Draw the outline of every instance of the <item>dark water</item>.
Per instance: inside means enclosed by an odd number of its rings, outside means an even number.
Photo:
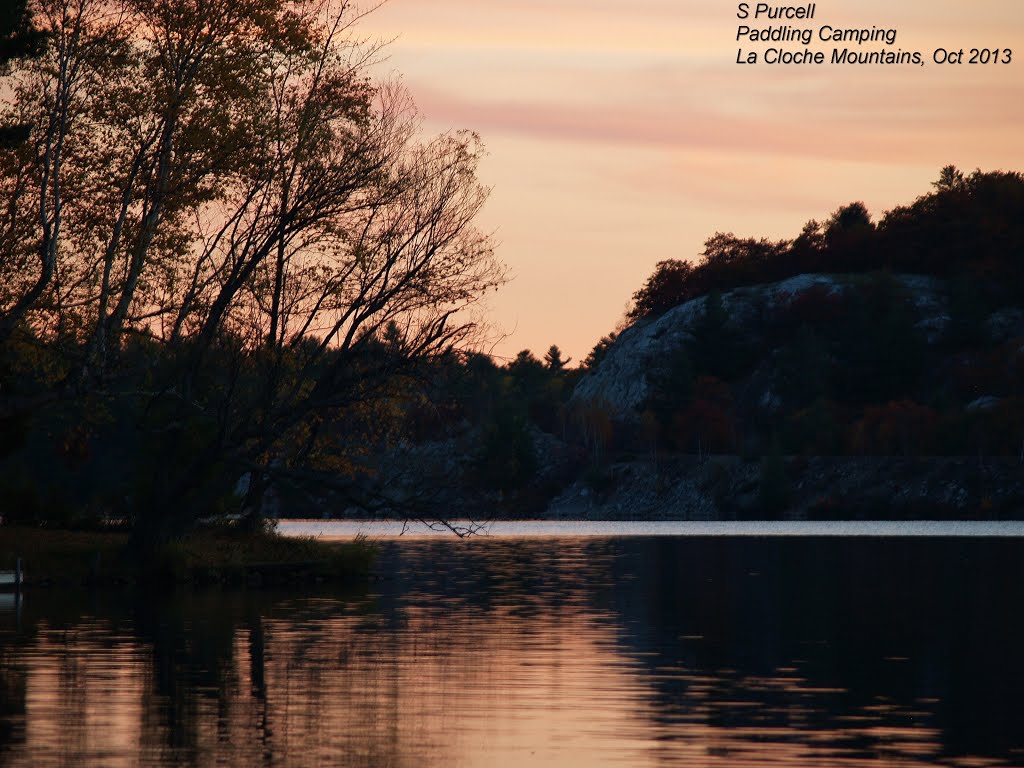
[[[278,530],[282,535],[344,540],[363,535],[373,539],[390,538],[451,538],[453,530],[496,538],[593,537],[603,538],[618,537],[782,537],[967,538],[1024,538],[1024,521],[674,521],[497,520],[482,522],[455,520],[448,524],[393,520],[293,520],[279,520]]]
[[[393,575],[355,593],[208,592],[155,599],[142,595],[30,593],[20,606],[0,601],[0,765],[9,766],[458,766],[1024,766],[1024,542],[1017,540],[676,539],[660,538],[424,539],[384,543],[379,569]]]

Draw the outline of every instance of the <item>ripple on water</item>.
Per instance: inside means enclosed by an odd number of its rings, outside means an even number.
[[[0,763],[6,766],[334,765],[357,766],[786,766],[797,767],[1024,765],[1024,665],[1019,650],[1024,644],[1024,544],[1014,539],[752,539],[582,536],[534,538],[497,536],[468,543],[426,537],[383,542],[377,569],[389,576],[356,593],[213,592],[160,598],[31,593],[18,612],[0,612]]]

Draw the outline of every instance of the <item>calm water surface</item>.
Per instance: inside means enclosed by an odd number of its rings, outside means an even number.
[[[454,531],[495,538],[578,537],[838,537],[1024,538],[1024,521],[794,521],[788,522],[766,521],[584,521],[514,520],[482,521],[456,520],[447,525],[439,522],[352,520],[281,520],[277,527],[282,534],[294,536],[312,536],[329,539],[348,539],[360,535],[376,538],[450,537]]]
[[[545,537],[407,538],[382,541],[378,580],[355,592],[333,590],[283,594],[255,591],[185,593],[157,600],[145,595],[30,593],[22,603],[0,602],[0,765],[13,766],[439,766],[1024,766],[1024,541],[1012,538],[856,538],[616,537],[549,535]]]

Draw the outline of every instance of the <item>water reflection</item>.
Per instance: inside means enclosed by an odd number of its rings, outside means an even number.
[[[156,602],[143,596],[31,594],[19,616],[0,612],[0,764],[16,766],[95,765],[593,766],[771,766],[1024,765],[1024,718],[1020,710],[1024,557],[1016,542],[660,539],[422,540],[387,544],[379,568],[387,577],[362,592],[297,595],[249,592],[187,594]]]

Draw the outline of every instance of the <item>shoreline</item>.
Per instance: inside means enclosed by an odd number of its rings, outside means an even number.
[[[471,521],[457,520],[454,524],[476,524],[481,530],[466,538],[512,539],[523,538],[591,538],[646,537],[710,538],[886,538],[931,539],[965,538],[1024,539],[1024,521],[945,521],[939,520],[917,521],[721,521],[513,520]],[[457,539],[453,534],[434,530],[420,524],[407,524],[400,520],[316,520],[282,519],[278,525],[282,536],[311,536],[323,542],[345,541],[357,536],[365,536],[372,540],[388,540]]]
[[[210,529],[197,532],[143,554],[132,548],[129,532],[116,532],[6,526],[0,527],[0,570],[7,570],[19,558],[25,568],[20,590],[57,587],[144,587],[153,588],[237,586],[256,588],[303,584],[351,583],[369,578],[371,565],[376,553],[374,545],[361,539],[331,542],[263,533],[243,533],[226,529]]]

